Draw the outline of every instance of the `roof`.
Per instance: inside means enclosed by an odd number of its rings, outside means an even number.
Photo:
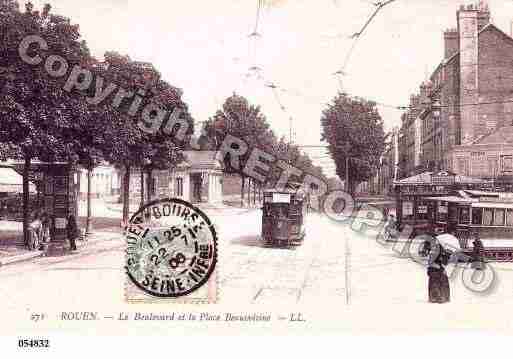
[[[466,198],[459,197],[457,196],[434,196],[432,197],[427,197],[424,199],[428,200],[432,200],[448,202],[457,203],[471,203],[477,200],[474,199],[474,200]]]
[[[500,193],[498,192],[491,192],[476,190],[465,190],[463,191],[473,196],[480,196],[495,197],[499,197]]]
[[[513,126],[505,126],[500,128],[499,128],[479,139],[472,144],[478,145],[493,144],[513,144]]]
[[[498,202],[478,202],[472,203],[471,207],[480,208],[487,208],[506,209],[513,209],[513,202],[507,203],[509,202],[500,202],[496,201]]]
[[[494,30],[501,34],[502,36],[508,40],[513,42],[513,38],[504,32],[492,23],[488,23],[478,32],[478,36],[484,32],[490,30]],[[449,64],[451,62],[455,59],[460,55],[461,51],[457,51],[447,59],[443,59],[437,67],[433,72],[431,76],[433,76],[440,67],[440,66]]]
[[[428,171],[420,174],[416,175],[406,178],[394,182],[395,185],[430,185],[437,184],[432,182],[432,177],[433,175],[437,176],[439,174],[432,172]],[[473,184],[480,184],[487,183],[487,181],[477,178],[467,177],[469,176],[447,174],[445,175],[448,177],[454,176],[454,183]]]
[[[432,172],[426,172],[406,178],[400,180],[395,182],[395,184],[401,185],[416,184],[430,184],[431,182],[431,176]]]
[[[293,194],[297,193],[297,190],[286,188],[282,188],[284,189],[264,189],[263,192],[266,193],[278,193],[289,194]]]
[[[217,151],[183,151],[184,160],[177,166],[182,168],[186,167],[188,168],[207,169],[221,169],[222,167],[221,162],[217,158]]]

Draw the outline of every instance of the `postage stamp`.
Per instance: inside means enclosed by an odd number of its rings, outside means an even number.
[[[105,334],[165,335],[174,339],[170,350],[183,345],[174,334],[294,334],[331,332],[382,334],[475,329],[512,332],[513,276],[513,0],[216,0],[90,1],[50,0],[0,0],[0,304],[0,335],[37,330]],[[256,343],[240,351],[226,347],[223,353],[251,354]],[[349,357],[345,343],[337,342],[337,352]],[[405,351],[401,345],[396,352],[432,354],[427,350]]]
[[[126,265],[127,281],[125,289],[126,301],[131,302],[149,302],[163,300],[172,300],[189,303],[214,303],[217,298],[217,288],[215,274],[217,259],[217,234],[212,223],[205,213],[198,208],[183,200],[174,198],[153,201],[140,208],[131,218],[126,231]]]

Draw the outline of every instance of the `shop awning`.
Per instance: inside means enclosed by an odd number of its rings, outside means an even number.
[[[0,192],[15,193],[22,193],[23,189],[23,177],[16,172],[13,168],[5,167],[0,167]],[[35,192],[35,188],[34,184],[29,182],[29,192]]]

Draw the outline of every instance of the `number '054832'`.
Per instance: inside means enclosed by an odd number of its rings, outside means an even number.
[[[18,342],[18,347],[23,348],[49,348],[49,340],[45,339],[19,339]]]

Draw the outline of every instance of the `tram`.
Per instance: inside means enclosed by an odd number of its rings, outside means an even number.
[[[429,197],[425,199],[430,202],[428,211],[434,230],[440,232],[453,234],[459,240],[459,246],[464,253],[470,254],[473,250],[472,237],[477,235],[481,240],[484,247],[484,255],[487,260],[509,262],[513,261],[513,197],[511,193],[500,193],[476,191],[459,191],[458,195],[439,197]]]
[[[269,189],[264,191],[262,214],[262,237],[265,246],[278,247],[292,247],[302,245],[305,235],[305,229],[304,222],[307,210],[307,195],[305,191],[291,187],[283,189]]]
[[[413,230],[411,238],[431,231],[431,215],[430,202],[429,198],[449,196],[457,195],[458,191],[465,190],[476,190],[484,187],[489,184],[487,181],[454,174],[444,171],[436,173],[432,172],[426,172],[394,182],[396,202],[397,227],[400,231],[404,226],[410,226]]]

